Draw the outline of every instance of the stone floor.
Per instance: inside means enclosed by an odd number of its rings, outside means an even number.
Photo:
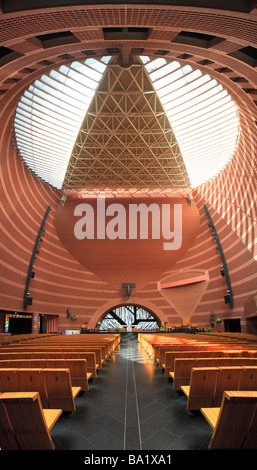
[[[186,410],[186,396],[172,390],[172,383],[165,378],[161,370],[157,368],[139,344],[136,335],[128,333],[122,337],[119,348],[98,373],[98,377],[89,383],[89,391],[75,398],[76,412],[68,415],[62,415],[52,429],[51,434],[56,450],[111,451],[128,451],[135,450],[139,451],[184,450],[207,450],[209,456],[208,443],[213,431],[200,412],[193,413]]]

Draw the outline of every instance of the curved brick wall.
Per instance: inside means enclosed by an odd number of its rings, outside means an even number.
[[[54,223],[55,214],[61,197],[61,193],[38,181],[25,167],[16,154],[11,135],[11,122],[17,99],[26,87],[36,78],[57,65],[86,57],[92,53],[102,55],[107,53],[107,48],[121,48],[122,40],[104,40],[102,27],[119,26],[150,27],[151,31],[148,40],[131,40],[133,50],[144,49],[144,54],[166,55],[194,65],[218,79],[230,92],[240,108],[241,133],[236,153],[227,168],[211,182],[194,191],[194,201],[200,213],[200,229],[194,242],[182,259],[169,269],[159,278],[139,290],[130,300],[155,312],[161,320],[173,324],[180,324],[182,316],[189,316],[192,322],[205,326],[209,321],[211,309],[224,319],[241,318],[241,330],[256,332],[251,316],[256,315],[253,308],[246,318],[244,304],[256,293],[256,122],[257,76],[254,60],[248,55],[248,63],[230,54],[243,48],[257,47],[257,15],[253,5],[251,12],[245,13],[174,6],[170,7],[158,5],[124,5],[111,5],[62,7],[0,14],[0,36],[1,46],[23,54],[9,61],[3,51],[0,60],[0,156],[1,172],[0,198],[1,210],[1,293],[0,308],[22,312],[23,294],[29,261],[39,227],[47,206],[51,205],[51,211],[45,226],[46,230],[42,247],[35,262],[36,277],[30,282],[30,293],[33,298],[33,305],[26,308],[28,312],[59,315],[60,330],[77,326],[87,321],[92,328],[108,309],[125,302],[124,292],[117,290],[83,267],[66,249],[58,237]],[[227,284],[220,274],[221,261],[214,245],[203,204],[207,205],[219,235],[228,266],[234,293],[234,309],[223,302]],[[80,42],[44,49],[36,36],[50,32],[68,30],[77,36]],[[185,30],[201,32],[212,36],[207,46],[172,42],[179,32]],[[194,284],[162,290],[159,285],[176,280],[181,276],[186,279],[203,274],[207,280]],[[66,317],[66,308],[77,315],[77,320],[73,325]]]

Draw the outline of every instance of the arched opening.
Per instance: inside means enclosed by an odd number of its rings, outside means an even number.
[[[133,304],[126,304],[117,306],[109,310],[104,315],[100,321],[98,322],[99,326],[99,331],[108,331],[112,330],[117,331],[132,331],[134,328],[141,331],[154,331],[161,326],[161,322],[157,316],[152,312],[141,306]]]

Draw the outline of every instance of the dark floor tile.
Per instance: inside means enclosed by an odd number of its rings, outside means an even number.
[[[212,433],[203,432],[202,430],[197,428],[194,426],[189,426],[185,431],[181,437],[176,440],[176,442],[172,443],[170,447],[167,448],[169,449],[184,450],[198,450],[206,448],[206,445],[204,448],[204,444],[208,443],[210,439]]]
[[[153,362],[138,343],[136,336],[127,334],[122,337],[119,348],[98,373],[97,378],[90,382],[88,391],[75,399],[76,411],[68,416],[63,414],[52,429],[51,434],[57,450],[145,450],[165,450],[208,449],[208,445],[212,432],[209,425],[200,413],[193,413],[186,411],[186,396],[173,390],[172,382],[168,381],[161,370]]]
[[[143,450],[167,450],[171,448],[172,444],[172,443],[176,441],[176,436],[164,429],[159,429],[158,431],[153,434],[148,438],[144,440],[143,439],[142,446]]]
[[[89,444],[91,444],[94,449],[99,450],[123,450],[123,439],[120,439],[114,436],[108,432],[104,430],[102,430],[102,431],[93,437],[88,439]]]
[[[122,440],[124,435],[124,427],[123,423],[122,423],[116,419],[114,419],[111,415],[111,410],[107,410],[110,414],[106,414],[99,417],[94,420],[93,422],[102,429],[109,432],[109,433],[118,438]]]

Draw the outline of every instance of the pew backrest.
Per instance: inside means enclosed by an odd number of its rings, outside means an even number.
[[[1,422],[0,431],[0,445],[2,449],[11,450],[53,450],[55,447],[50,434],[50,428],[62,413],[62,409],[56,409],[51,414],[52,418],[52,422],[51,426],[48,424],[41,402],[40,397],[38,392],[31,392],[27,393],[4,393],[0,395],[0,418]],[[8,418],[8,427],[7,421]]]
[[[219,412],[210,442],[209,443],[209,448],[214,449],[257,449],[257,430],[256,426],[257,418],[257,391],[225,391],[223,394],[222,400]],[[210,410],[204,408],[200,410],[207,420]]]

